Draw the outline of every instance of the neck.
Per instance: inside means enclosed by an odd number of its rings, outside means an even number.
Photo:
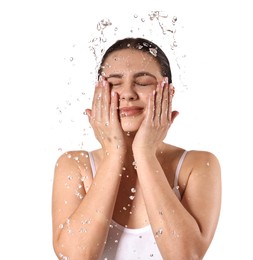
[[[127,148],[127,156],[128,158],[134,155],[133,154],[132,146],[135,136],[137,132],[125,132],[125,140]],[[162,154],[165,148],[165,146],[164,142],[161,142],[157,148],[156,154],[159,155],[157,154]]]

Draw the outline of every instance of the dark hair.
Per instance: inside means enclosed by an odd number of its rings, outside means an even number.
[[[117,41],[107,49],[102,58],[100,66],[98,72],[98,76],[102,75],[103,66],[106,59],[109,55],[115,51],[120,50],[129,49],[135,49],[147,53],[151,55],[157,60],[160,65],[161,71],[162,76],[167,77],[168,77],[168,82],[172,84],[172,78],[169,60],[168,59],[166,55],[161,48],[154,43],[146,39],[142,38],[125,38]]]

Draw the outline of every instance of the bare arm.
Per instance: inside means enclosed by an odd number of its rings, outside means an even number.
[[[220,211],[221,195],[220,167],[218,161],[214,155],[204,152],[191,152],[186,158],[186,163],[194,165],[191,173],[181,202],[178,199],[171,188],[159,163],[153,155],[140,153],[136,156],[138,177],[140,182],[151,226],[159,248],[164,259],[202,259],[210,244],[216,228]]]
[[[172,110],[173,87],[165,83],[158,84],[156,92],[150,96],[147,114],[135,137],[133,144],[133,151],[135,160],[137,164],[137,172],[150,222],[161,253],[164,259],[171,259],[175,260],[188,259],[202,259],[210,244],[215,231],[220,211],[221,193],[220,167],[217,159],[213,154],[205,152],[192,152],[186,157],[188,164],[188,172],[189,178],[181,203],[176,197],[166,177],[165,173],[156,157],[157,150],[165,137],[177,113]]]
[[[87,193],[85,192],[81,174],[78,166],[78,162],[73,159],[69,159],[66,154],[58,160],[58,165],[55,170],[53,193],[53,212],[54,248],[58,256],[68,256],[68,259],[84,259],[85,256],[89,259],[97,259],[103,251],[114,206],[120,181],[120,174],[122,167],[117,153],[117,160],[113,154],[104,159],[100,166],[94,179]]]
[[[111,96],[108,83],[101,80],[96,87],[93,100],[92,110],[88,109],[86,111],[98,141],[101,143],[104,154],[92,184],[87,192],[83,189],[79,190],[82,199],[77,197],[74,191],[77,187],[82,187],[82,175],[77,160],[70,161],[66,156],[61,157],[55,170],[55,175],[53,193],[53,215],[54,247],[57,255],[67,256],[69,260],[84,259],[98,259],[103,251],[117,195],[121,177],[122,165],[126,151],[124,144],[123,133],[118,120],[118,98],[116,94]],[[90,165],[87,161],[85,164]],[[71,176],[70,180],[68,176]]]

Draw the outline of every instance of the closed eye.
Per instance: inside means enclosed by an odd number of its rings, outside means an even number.
[[[121,85],[121,82],[109,81],[108,82],[110,87],[113,88],[111,87],[116,87]]]
[[[137,86],[148,86],[157,84],[157,80],[155,76],[152,74],[148,72],[140,72],[135,74],[135,79],[134,81]]]
[[[136,85],[141,86],[148,86],[154,84],[150,82],[135,82]]]

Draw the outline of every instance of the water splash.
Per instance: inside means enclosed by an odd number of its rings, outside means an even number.
[[[93,54],[95,58],[96,61],[103,55],[105,51],[104,47],[104,43],[108,42],[107,41],[107,37],[106,37],[104,32],[108,27],[112,25],[110,19],[106,18],[102,19],[97,23],[97,31],[99,32],[98,36],[97,36],[89,41],[89,48]],[[98,63],[97,66],[98,68]],[[116,29],[115,31],[117,31]]]
[[[149,11],[151,12],[142,11],[142,12],[126,14],[128,22],[127,24],[122,17],[116,18],[113,15],[108,18],[101,17],[94,25],[94,33],[89,38],[87,42],[91,57],[92,62],[88,62],[91,68],[81,80],[81,82],[77,82],[77,76],[79,77],[82,72],[83,75],[83,64],[80,71],[77,70],[82,62],[86,62],[86,56],[82,58],[82,54],[85,47],[78,43],[72,44],[71,49],[65,56],[64,63],[71,75],[66,75],[66,88],[64,89],[66,98],[64,104],[57,106],[56,111],[57,124],[62,128],[65,127],[75,129],[74,138],[79,138],[78,149],[82,150],[87,141],[90,141],[89,135],[93,135],[93,131],[85,117],[84,108],[88,107],[92,100],[92,93],[87,92],[86,88],[93,89],[98,67],[102,56],[107,48],[118,39],[128,36],[139,37],[143,37],[152,40],[156,43],[164,50],[171,62],[173,74],[173,82],[177,87],[177,92],[187,90],[185,62],[186,55],[182,49],[182,42],[178,36],[183,29],[180,17],[163,11]],[[89,77],[94,75],[94,81],[86,82]],[[150,49],[152,55],[156,56],[156,50]],[[69,141],[73,146],[73,139]],[[94,61],[94,66],[90,65]]]
[[[59,256],[61,260],[69,260],[69,258],[68,257],[63,255],[63,254],[60,253]]]

